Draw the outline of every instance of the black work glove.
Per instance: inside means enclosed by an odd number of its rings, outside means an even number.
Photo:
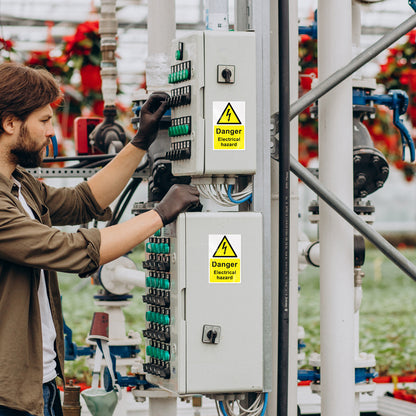
[[[156,138],[159,126],[159,122],[168,107],[168,103],[169,95],[163,92],[153,92],[146,101],[141,109],[139,127],[138,131],[131,142],[133,145],[143,150],[148,150],[149,147]]]
[[[190,185],[174,184],[169,190],[159,203],[154,209],[160,216],[164,226],[174,221],[179,214],[199,204],[199,192],[195,186]]]

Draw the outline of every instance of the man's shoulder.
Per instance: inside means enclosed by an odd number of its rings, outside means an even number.
[[[15,172],[14,170],[13,175],[16,179],[17,180],[22,183],[26,183],[39,184],[39,180],[36,178],[30,173],[25,169],[21,167],[16,167]]]

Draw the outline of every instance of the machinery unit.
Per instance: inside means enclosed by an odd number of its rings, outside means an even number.
[[[169,133],[171,140],[171,146],[166,156],[172,161],[172,173],[179,176],[188,175],[198,176],[236,174],[254,174],[256,169],[256,89],[255,34],[248,32],[221,32],[210,31],[196,33],[172,42],[172,64],[168,82],[172,85],[170,102],[172,110],[172,118]]]
[[[176,222],[165,227],[146,242],[146,259],[143,265],[146,270],[146,293],[142,298],[147,305],[146,318],[146,328],[143,333],[146,340],[146,363],[144,367],[149,382],[181,395],[200,393],[208,394],[233,392],[261,392],[263,385],[263,325],[262,214],[250,212],[181,213]]]

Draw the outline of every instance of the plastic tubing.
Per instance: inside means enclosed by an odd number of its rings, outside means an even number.
[[[248,201],[251,200],[252,196],[252,194],[251,194],[244,198],[240,200],[236,200],[232,197],[232,193],[231,195],[233,185],[229,185],[227,193],[230,200],[232,202],[236,204],[240,204]]]

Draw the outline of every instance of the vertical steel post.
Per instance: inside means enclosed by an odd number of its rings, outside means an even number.
[[[256,34],[256,49],[257,95],[256,99],[257,149],[256,173],[254,177],[254,211],[263,213],[263,262],[264,312],[263,322],[264,326],[264,363],[263,367],[264,375],[264,386],[267,392],[271,390],[275,355],[278,346],[272,342],[272,317],[270,312],[272,308],[272,290],[271,258],[277,255],[277,250],[272,254],[271,209],[271,193],[270,168],[271,164],[270,151],[270,98],[271,94],[270,87],[270,0],[253,1],[253,24]],[[268,414],[273,407],[273,402],[268,407]],[[277,281],[276,275],[272,280]]]

